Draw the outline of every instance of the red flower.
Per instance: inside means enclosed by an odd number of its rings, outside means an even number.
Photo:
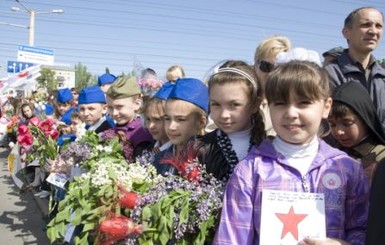
[[[133,209],[136,205],[138,201],[139,197],[137,193],[128,191],[122,187],[120,186],[118,187],[122,194],[119,200],[119,202],[120,206],[123,208]]]
[[[124,216],[115,216],[101,222],[100,225],[100,231],[109,235],[113,237],[114,238],[104,244],[112,244],[116,241],[125,238],[130,235],[133,234],[138,234],[142,233],[142,226],[134,223],[132,220]]]
[[[54,129],[51,130],[47,132],[43,132],[49,135],[53,140],[56,140],[59,136],[60,134],[58,130]]]
[[[54,121],[50,119],[47,119],[38,123],[38,127],[45,133],[51,131],[54,124]]]
[[[19,144],[23,146],[29,146],[33,144],[33,139],[32,135],[28,134],[30,133],[26,133],[24,134],[20,134],[17,138]]]
[[[41,121],[37,118],[39,117],[32,117],[29,121],[29,123],[35,126],[37,126],[40,122]]]
[[[161,162],[167,164],[171,164],[174,168],[178,170],[181,176],[192,182],[199,182],[200,178],[200,174],[199,165],[197,158],[200,153],[199,151],[195,149],[195,147],[194,142],[189,142],[180,153],[179,155],[175,156],[168,156],[162,159],[161,158]]]
[[[28,126],[24,125],[20,125],[18,128],[18,131],[19,135],[29,134],[30,132],[30,130]]]

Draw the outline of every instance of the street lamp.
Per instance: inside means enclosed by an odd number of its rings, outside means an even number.
[[[29,44],[30,46],[34,46],[35,25],[35,18],[36,14],[47,14],[51,13],[60,14],[64,13],[64,10],[60,9],[56,9],[49,11],[38,11],[32,10],[28,8],[24,5],[18,0],[14,0],[19,3],[20,6],[22,6],[22,9],[18,7],[12,7],[11,10],[17,12],[15,11],[20,11],[28,13],[30,16],[30,23],[28,27],[29,31]]]

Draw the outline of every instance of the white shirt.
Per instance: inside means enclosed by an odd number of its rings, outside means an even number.
[[[290,166],[298,170],[301,174],[302,177],[308,172],[309,168],[318,152],[319,146],[319,142],[317,137],[315,136],[311,142],[307,144],[301,145],[296,145],[285,142],[276,136],[272,143],[276,151],[284,156],[287,160]]]

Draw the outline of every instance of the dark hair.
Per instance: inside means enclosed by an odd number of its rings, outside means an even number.
[[[248,65],[246,62],[239,60],[229,60],[223,64],[220,68],[218,73],[213,74],[210,78],[208,82],[208,88],[210,94],[211,89],[214,84],[218,84],[235,83],[244,84],[247,88],[247,95],[249,100],[252,105],[258,108],[257,112],[253,114],[252,119],[253,126],[251,134],[253,144],[257,145],[262,142],[266,135],[263,117],[259,108],[262,101],[263,95],[263,90],[260,82],[257,77],[256,73],[252,66]],[[241,71],[239,73],[235,71],[227,70],[219,71],[223,68],[234,68]],[[246,72],[246,76],[241,74]]]
[[[376,10],[380,12],[383,18],[384,18],[382,11],[380,11],[380,10],[370,6],[365,6],[367,7],[361,7],[354,10],[345,18],[344,23],[344,27],[350,29],[352,28],[353,24],[354,21],[359,11],[363,10],[364,9],[372,9]]]
[[[330,97],[329,92],[329,77],[326,71],[315,63],[314,62],[295,60],[294,60],[278,65],[268,78],[265,92],[268,103],[270,104],[276,101],[289,102],[293,95],[298,98],[302,98],[313,101]]]
[[[28,119],[24,113],[23,110],[25,107],[29,107],[30,108],[32,112],[32,116],[30,117],[33,117],[34,113],[34,106],[32,104],[28,103],[23,103],[22,105],[21,103],[20,110],[20,111],[23,117]]]

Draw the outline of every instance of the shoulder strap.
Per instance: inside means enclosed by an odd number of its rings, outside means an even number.
[[[383,145],[378,145],[372,150],[373,154],[374,152],[376,156],[375,159],[375,161],[379,163],[380,162],[384,159],[385,159],[385,146]]]

